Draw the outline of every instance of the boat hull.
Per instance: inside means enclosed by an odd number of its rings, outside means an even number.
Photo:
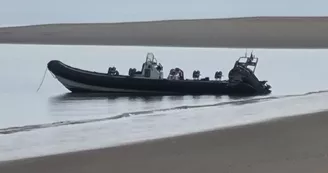
[[[246,83],[231,83],[228,81],[215,81],[176,80],[158,79],[136,78],[128,76],[111,76],[105,73],[101,73],[88,71],[71,67],[57,60],[53,60],[48,63],[48,69],[53,73],[60,83],[61,83],[69,90],[74,93],[89,92],[123,93],[126,94],[147,94],[174,95],[178,94],[187,95],[191,94],[200,95],[251,95],[268,94],[272,91],[259,90]]]
[[[139,94],[137,93],[143,94],[141,93],[149,94],[153,93],[154,94],[174,94],[174,92],[155,91],[147,90],[128,89],[113,88],[109,87],[96,86],[78,82],[63,78],[64,77],[57,76],[58,81],[60,81],[66,88],[72,92],[78,93],[89,92],[98,92],[115,93],[130,94],[128,93],[134,94],[132,93]]]

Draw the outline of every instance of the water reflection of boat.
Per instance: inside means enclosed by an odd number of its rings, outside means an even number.
[[[117,94],[95,93],[66,93],[64,94],[52,97],[49,99],[53,102],[61,102],[78,100],[82,101],[83,100],[110,100],[114,101],[119,99],[122,100],[133,100],[152,101],[159,101],[163,99],[163,96],[159,96],[157,95],[153,96],[151,95],[147,96],[137,95]]]
[[[218,101],[225,100],[225,99],[229,100],[230,99],[234,100],[233,96],[228,96],[224,98],[221,97],[223,96],[201,95],[170,95],[166,96],[160,95],[131,95],[121,94],[101,93],[66,93],[59,95],[53,96],[49,98],[49,102],[52,103],[58,104],[65,103],[63,104],[69,103],[85,101],[99,100],[100,101],[102,100],[107,101],[112,103],[115,102],[123,102],[127,101],[132,103],[139,102],[159,102],[166,101],[173,102],[171,101],[178,102],[182,102],[188,100],[197,101],[201,101],[204,99],[212,99]],[[242,97],[237,97],[240,98]]]
[[[120,113],[122,107],[130,107],[126,109],[132,109],[127,112],[133,112],[135,111],[133,107],[137,109],[158,110],[165,110],[186,109],[193,108],[212,107],[228,105],[240,105],[249,104],[272,99],[271,97],[267,98],[264,98],[256,96],[245,97],[227,96],[200,95],[194,96],[195,95],[185,96],[178,95],[172,96],[118,96],[120,95],[113,96],[109,94],[93,93],[68,93],[60,95],[51,97],[49,100],[50,107],[52,112],[58,114],[73,114],[90,115],[94,113],[97,114],[102,111],[106,113],[114,111],[118,109]]]
[[[254,73],[257,65],[258,59],[252,55],[249,57],[240,57],[236,62],[234,66],[230,71],[228,80],[220,80],[222,76],[222,72],[218,70],[215,74],[215,80],[210,80],[209,77],[200,78],[200,73],[197,69],[193,73],[193,79],[185,79],[183,71],[179,68],[171,69],[170,73],[167,78],[163,78],[163,67],[160,63],[158,64],[156,59],[152,53],[148,53],[146,60],[143,64],[141,71],[138,71],[134,68],[130,68],[129,75],[120,75],[115,67],[109,67],[108,74],[88,71],[71,67],[57,60],[53,60],[48,63],[48,68],[67,89],[74,93],[92,93],[99,92],[104,93],[147,94],[174,95],[178,94],[205,95],[209,94],[212,95],[259,95],[271,93],[270,86],[266,84],[266,81],[259,81]],[[252,71],[249,66],[254,66]],[[245,62],[241,61],[245,59],[247,60]]]

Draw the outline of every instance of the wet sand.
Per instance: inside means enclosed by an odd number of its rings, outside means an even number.
[[[115,147],[70,153],[13,161],[0,163],[0,173],[21,173],[26,172],[41,173],[45,172],[50,173],[88,173],[92,172],[101,173],[109,172],[122,173],[130,172],[139,173],[151,172],[166,173],[197,173],[201,172],[214,173],[220,172],[247,173],[307,173],[311,172],[320,173],[324,173],[328,172],[328,140],[327,136],[328,128],[328,112],[316,113],[279,119],[250,125],[229,128],[157,140]]]
[[[31,44],[45,44],[90,45],[122,45],[145,46],[164,46],[199,47],[213,47],[258,48],[328,48],[328,17],[249,17],[247,18],[209,19],[187,20],[177,20],[121,23],[65,24],[56,24],[14,27],[0,28],[0,43]]]

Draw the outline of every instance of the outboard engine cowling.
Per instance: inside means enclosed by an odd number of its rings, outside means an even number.
[[[266,94],[271,93],[271,89],[270,91],[271,86],[266,84],[266,81],[259,81],[259,79],[255,76],[255,72],[258,62],[258,58],[253,55],[253,53],[248,57],[246,53],[245,56],[240,57],[235,63],[234,67],[231,69],[228,75],[229,79],[229,85],[232,89],[236,89],[241,92],[245,92],[250,93],[250,92],[260,94]],[[245,60],[246,58],[246,61],[242,61]]]
[[[251,70],[246,67],[242,66],[235,66],[234,68],[230,70],[229,75],[229,82],[232,83],[238,84],[239,83],[243,83],[248,85],[252,87],[255,91],[264,93],[269,90],[270,87],[267,87],[263,82],[259,81],[259,80]]]

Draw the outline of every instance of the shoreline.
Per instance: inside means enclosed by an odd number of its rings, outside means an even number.
[[[80,151],[16,160],[0,162],[0,172],[16,173],[21,172],[90,172],[97,170],[98,173],[110,171],[117,172],[198,172],[202,171],[209,172],[227,171],[238,172],[312,172],[325,172],[328,168],[327,162],[328,160],[328,141],[325,137],[328,127],[328,111],[320,112],[280,118],[276,118],[268,121],[233,127],[172,137],[158,139],[112,147]]]

